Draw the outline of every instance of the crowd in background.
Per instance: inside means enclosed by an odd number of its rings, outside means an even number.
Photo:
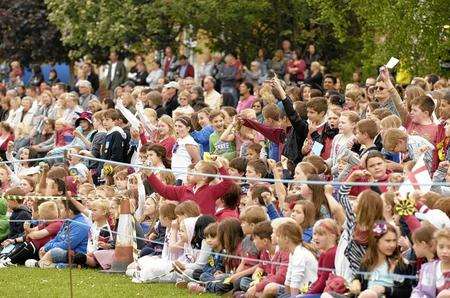
[[[97,68],[88,58],[78,64],[74,82],[69,86],[60,82],[54,69],[46,81],[39,68],[34,66],[31,81],[23,85],[23,68],[17,60],[7,64],[9,76],[0,86],[0,157],[9,163],[0,164],[0,268],[16,264],[44,268],[66,268],[69,262],[81,267],[109,269],[114,259],[120,205],[124,197],[131,201],[139,258],[128,266],[126,273],[135,282],[171,282],[194,293],[230,293],[238,297],[450,297],[450,187],[444,184],[450,181],[450,90],[447,79],[434,74],[413,78],[408,85],[397,84],[389,69],[384,66],[377,70],[378,75],[364,80],[356,70],[350,83],[344,84],[338,76],[327,72],[313,43],[308,46],[304,55],[285,40],[270,60],[262,48],[254,60],[245,66],[234,54],[205,55],[205,62],[195,68],[186,57],[166,48],[162,59],[147,63],[145,56],[137,55],[130,69],[113,50],[106,65]],[[405,193],[399,185],[404,182],[422,183],[422,177],[429,178],[433,185],[412,187]],[[71,197],[67,200],[40,200],[36,196]],[[43,157],[41,162],[28,160]],[[142,169],[132,165],[149,166]]]

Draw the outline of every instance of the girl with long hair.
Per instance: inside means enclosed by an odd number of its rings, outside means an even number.
[[[411,266],[404,263],[400,254],[400,248],[398,245],[398,239],[397,228],[384,221],[378,221],[373,225],[372,234],[369,240],[367,250],[362,261],[359,271],[362,272],[357,277],[350,285],[350,292],[357,295],[361,293],[359,297],[378,297],[383,294],[386,298],[393,297],[409,297],[412,289],[412,279],[403,279],[399,280],[392,274],[407,275],[413,275]],[[364,272],[369,274],[362,274]]]

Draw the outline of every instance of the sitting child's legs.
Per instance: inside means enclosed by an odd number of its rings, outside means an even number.
[[[41,259],[41,264],[45,266],[48,265],[59,263],[67,263],[68,261],[68,251],[60,248],[53,248],[44,254]]]

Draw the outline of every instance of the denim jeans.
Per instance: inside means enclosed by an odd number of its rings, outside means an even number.
[[[240,279],[239,286],[241,291],[245,291],[246,292],[250,287],[250,283],[253,281],[251,277],[244,277]]]
[[[52,258],[52,262],[55,263],[68,263],[68,251],[60,248],[54,248],[49,250],[50,254]]]

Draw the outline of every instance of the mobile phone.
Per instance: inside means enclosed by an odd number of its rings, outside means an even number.
[[[395,66],[399,63],[399,59],[392,57],[391,57],[387,63],[386,66],[388,69],[392,69],[396,67]]]

